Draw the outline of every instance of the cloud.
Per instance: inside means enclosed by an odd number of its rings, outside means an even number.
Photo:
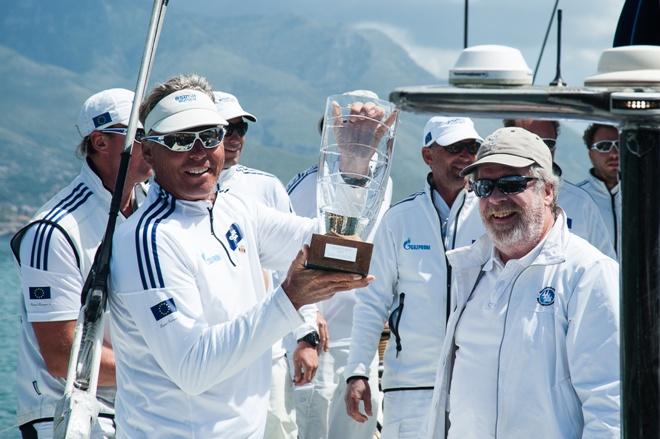
[[[354,23],[353,27],[357,29],[375,29],[385,34],[402,47],[415,62],[421,67],[439,79],[446,79],[448,76],[448,71],[454,64],[461,50],[448,49],[426,45],[421,45],[415,42],[409,32],[401,28],[388,23],[368,21]]]

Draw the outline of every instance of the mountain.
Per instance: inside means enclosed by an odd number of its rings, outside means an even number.
[[[291,13],[241,15],[224,18],[221,3],[203,8],[177,7],[178,2],[171,2],[167,12],[149,85],[180,73],[196,72],[206,76],[216,88],[236,94],[245,108],[258,116],[259,122],[250,126],[243,164],[275,173],[285,183],[298,172],[317,162],[320,138],[316,128],[328,95],[356,89],[372,89],[385,99],[391,90],[399,86],[439,83],[438,79],[418,66],[402,48],[383,32]],[[79,137],[74,126],[81,103],[91,94],[104,88],[119,87],[134,89],[151,11],[149,3],[130,0],[104,0],[95,2],[22,0],[5,5],[0,24],[4,31],[0,35],[1,110],[0,131],[4,142],[0,157],[0,233],[15,229],[40,205],[75,175],[81,164],[74,153]],[[429,116],[403,113],[397,138],[392,174],[395,181],[394,200],[420,189],[427,171],[419,152],[423,124]],[[489,133],[497,124],[492,121],[486,124]]]

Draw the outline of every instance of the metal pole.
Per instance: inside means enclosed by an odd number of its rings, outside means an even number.
[[[660,165],[660,129],[657,125],[653,126],[634,123],[623,124],[620,136],[621,143],[622,209],[622,243],[621,268],[622,272],[621,309],[622,434],[624,438],[660,438],[660,217],[660,192],[657,178]]]
[[[559,0],[555,0],[555,2],[543,41],[537,61],[534,71],[532,83],[534,85],[540,64],[544,51],[552,24],[554,17],[556,11],[558,6]]]
[[[468,47],[468,24],[469,0],[465,0],[464,3],[464,40],[463,47],[466,48]]]

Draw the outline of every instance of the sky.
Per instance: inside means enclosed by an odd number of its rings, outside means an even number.
[[[329,2],[302,0],[282,0],[275,2],[266,1],[235,3],[229,8],[222,8],[227,20],[245,14],[253,14],[257,6],[260,13],[274,14],[295,12],[319,21],[338,22],[364,28],[376,27],[387,34],[405,48],[417,63],[438,77],[444,79],[463,48],[465,0],[430,1],[426,0],[385,1],[367,0],[356,2],[352,0],[336,0]],[[555,0],[469,0],[468,45],[499,44],[519,48],[532,71],[536,64]],[[557,6],[563,11],[562,32],[562,77],[569,85],[582,86],[585,78],[596,73],[600,53],[611,46],[623,0],[582,0],[560,1]],[[551,30],[537,78],[537,84],[547,84],[555,77],[556,42],[556,19]],[[188,1],[178,7],[201,9],[206,6],[212,9],[217,8],[216,0],[201,0],[196,2]]]

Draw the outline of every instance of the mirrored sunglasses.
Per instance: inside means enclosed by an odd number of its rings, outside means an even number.
[[[465,149],[472,155],[476,154],[481,144],[478,140],[470,140],[466,141],[462,141],[451,144],[446,146],[442,145],[434,144],[443,148],[448,152],[452,154],[460,154]]]
[[[203,147],[209,149],[219,146],[225,136],[225,130],[221,127],[217,127],[195,132],[177,132],[161,135],[145,136],[143,140],[157,143],[175,152],[186,152],[192,150],[197,139],[201,141]]]
[[[609,153],[613,148],[619,149],[619,144],[618,140],[603,140],[592,144],[590,149],[603,153]]]
[[[117,127],[115,128],[106,128],[98,131],[102,133],[126,135],[128,131],[128,128]],[[145,131],[141,128],[137,128],[135,135],[135,142],[141,143],[145,135]]]
[[[556,146],[556,139],[548,138],[542,138],[541,140],[543,141],[550,150],[554,150]]]
[[[517,175],[512,175],[510,176],[505,176],[495,180],[489,179],[478,179],[472,182],[471,185],[472,189],[479,198],[486,198],[490,196],[496,187],[503,194],[508,195],[520,193],[526,190],[528,186],[528,181],[537,180],[537,178]]]
[[[226,133],[226,137],[231,136],[235,131],[240,137],[244,137],[248,130],[248,122],[243,121],[236,123],[231,123],[225,126]]]

